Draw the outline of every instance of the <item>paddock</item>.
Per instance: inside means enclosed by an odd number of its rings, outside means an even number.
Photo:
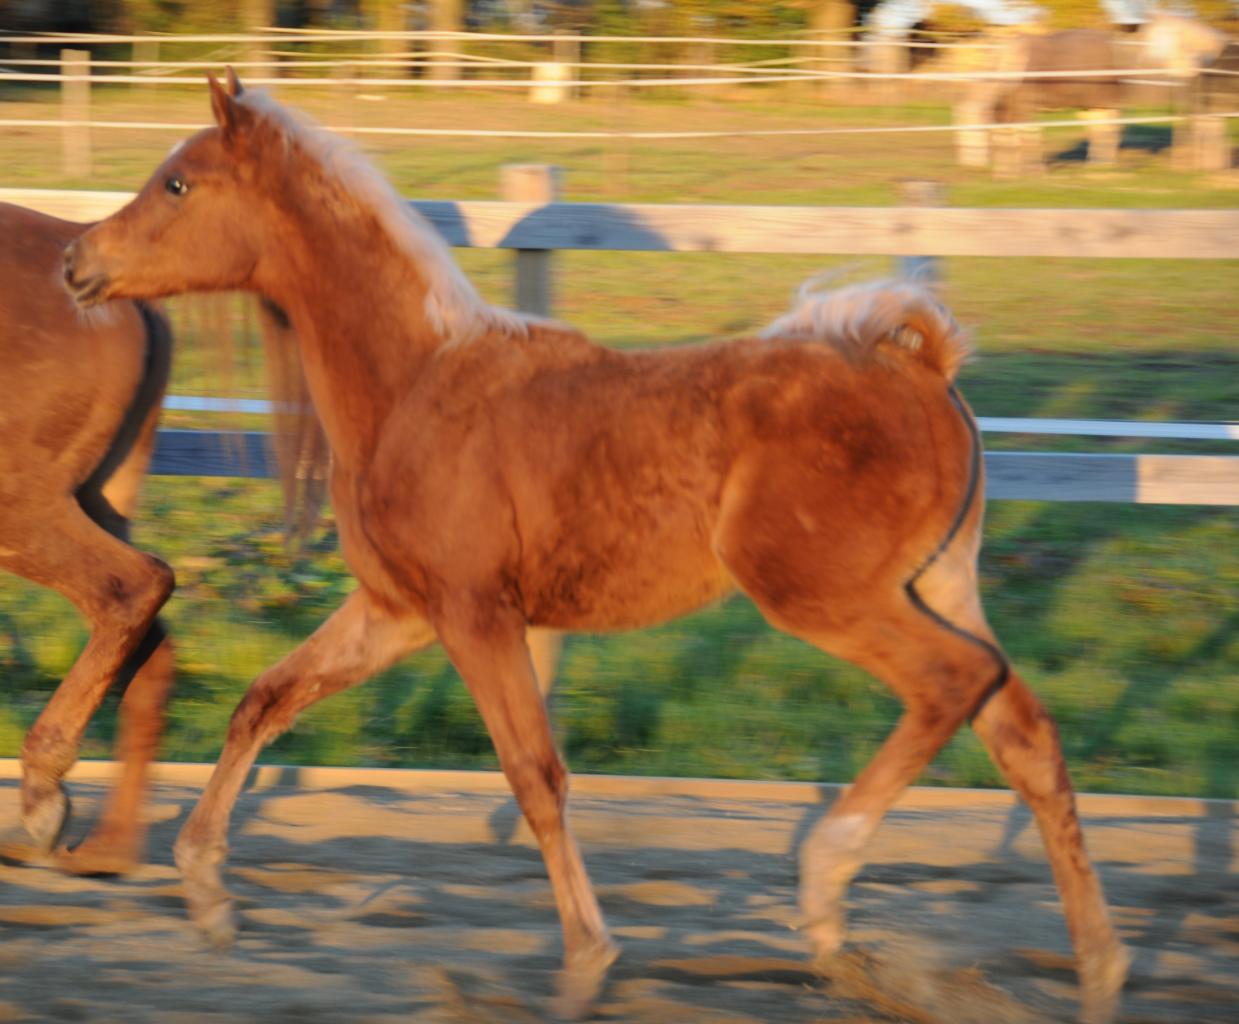
[[[825,1009],[811,1005],[802,1008],[797,1002],[791,1010],[784,1009],[783,999],[778,1000],[779,1019],[795,1019],[795,1015],[804,1009],[804,1019],[831,1019],[830,1014],[836,1014],[834,1019],[908,1019],[969,1019],[960,1014],[958,1007],[961,1002],[986,1009],[984,1016],[977,1019],[1037,1019],[1036,1014],[1041,1012],[1043,1019],[1058,1019],[1063,1013],[1063,1004],[1054,1004],[1053,951],[1055,947],[1053,937],[1043,944],[1051,951],[1051,956],[1038,961],[1036,956],[1026,957],[1027,961],[1012,983],[1012,991],[1018,992],[1018,998],[1012,998],[1002,992],[991,992],[978,980],[982,976],[1006,987],[1007,975],[1001,965],[984,959],[991,947],[998,948],[1005,935],[1002,923],[1028,916],[1028,905],[1053,901],[1048,889],[1019,906],[1013,906],[997,915],[999,922],[992,931],[979,930],[979,935],[987,935],[987,942],[975,947],[971,967],[979,968],[974,977],[969,975],[969,964],[952,962],[948,964],[928,963],[925,970],[907,971],[909,957],[896,940],[896,932],[907,932],[907,921],[924,920],[924,935],[936,938],[942,933],[936,919],[919,919],[913,909],[903,906],[903,912],[897,912],[888,919],[875,918],[873,928],[877,933],[877,946],[872,948],[856,947],[859,952],[844,962],[845,970],[854,965],[859,973],[842,975],[835,979],[835,987],[830,990],[831,1007]],[[678,1017],[686,1019],[718,1019],[730,1011],[734,1016],[740,1000],[735,993],[756,992],[764,986],[773,986],[773,992],[786,998],[788,987],[798,986],[804,989],[803,999],[809,999],[819,992],[818,983],[800,964],[800,958],[792,953],[782,956],[782,947],[768,940],[766,928],[758,931],[756,939],[746,937],[745,915],[732,915],[737,927],[729,932],[731,922],[714,919],[710,923],[729,937],[733,931],[741,932],[735,943],[750,942],[779,951],[774,963],[760,963],[756,974],[742,964],[736,967],[728,957],[744,955],[727,951],[721,958],[722,968],[715,954],[720,944],[726,951],[726,943],[733,940],[727,936],[719,943],[705,942],[704,931],[694,931],[685,915],[685,928],[674,936],[675,942],[669,944],[665,956],[655,953],[659,960],[639,959],[631,973],[626,974],[622,966],[617,977],[616,998],[622,1001],[610,1010],[603,1004],[603,1014],[622,1019],[642,1019],[642,1014],[646,1014],[648,1019],[667,1019],[667,1004],[655,1014],[641,1000],[652,998],[670,1000],[670,1010],[679,1009]],[[529,942],[529,947],[524,956],[534,958],[545,954],[546,960],[553,960],[554,950],[551,934],[540,935],[540,947],[526,939],[524,943],[513,935],[488,936],[486,926],[481,930],[483,937],[479,942],[477,927],[469,927],[461,932],[459,949],[454,942],[443,943],[449,952],[436,963],[436,975],[424,983],[431,992],[425,1004],[395,1004],[395,1013],[407,1015],[411,1012],[425,1012],[428,1018],[445,1013],[448,1020],[452,1017],[470,1019],[540,1019],[538,998],[540,990],[535,982],[527,990],[520,987],[519,981],[514,987],[510,978],[515,974],[518,978],[523,964],[516,963],[512,971],[489,971],[479,968],[471,973],[460,969],[442,968],[442,964],[450,958],[454,967],[462,963],[469,967],[487,950],[477,950],[476,946],[502,947],[498,954],[506,958],[513,955],[508,951]],[[636,900],[626,891],[629,885],[643,886],[650,881],[663,884],[670,878],[680,878],[670,874],[674,869],[668,865],[662,868],[662,858],[654,857],[655,868],[646,872],[634,881],[621,874],[615,875],[616,881],[607,878],[605,867],[600,870],[600,882],[603,887],[603,898],[607,898],[606,889],[609,883],[618,887],[614,898],[620,903],[630,903],[645,907],[652,905],[660,910],[665,906],[675,907],[682,904],[697,914],[707,914],[710,906],[726,903],[726,893],[716,893],[708,899],[697,899],[692,890],[701,888],[701,884],[688,877],[682,881],[685,888],[677,890],[671,896],[655,894],[652,901],[645,888],[639,889]],[[632,959],[632,947],[638,942],[658,942],[661,936],[649,934],[650,925],[648,912],[640,910],[625,921],[622,907],[619,913],[607,906],[618,925],[618,935],[627,947]],[[673,828],[658,823],[663,821],[682,822],[695,822],[690,806],[673,803],[669,811],[646,811],[641,800],[628,800],[624,806],[624,814],[642,814],[645,824],[653,824],[653,833],[662,834],[662,828]],[[608,844],[613,842],[612,838],[602,839],[594,846],[589,824],[591,814],[596,811],[605,814],[607,808],[595,808],[595,797],[591,797],[587,784],[576,788],[580,796],[574,804],[583,824],[582,837],[591,847],[591,858],[608,858]],[[334,811],[329,796],[327,805],[317,806],[306,817],[306,823],[294,821],[301,829],[300,836],[304,839],[309,822],[337,818],[346,824],[346,834],[364,833],[364,829],[353,824],[352,813],[337,805]],[[1168,993],[1172,988],[1165,987],[1170,978],[1157,978],[1156,971],[1141,977],[1139,960],[1137,962],[1135,987],[1140,990],[1137,999],[1144,1000],[1145,992],[1155,992],[1152,1002],[1160,1007],[1174,1001]],[[278,914],[268,918],[256,910],[252,915],[258,935],[254,941],[263,942],[267,936],[284,930],[286,935],[296,935],[297,926],[293,916],[282,917]],[[1120,892],[1115,901],[1120,910],[1120,920],[1126,924],[1126,918],[1135,913],[1135,907],[1156,906],[1169,886],[1165,881],[1172,876],[1168,868],[1159,875],[1164,885],[1160,895],[1155,891],[1141,891],[1138,898],[1128,902]],[[494,796],[493,807],[470,805],[466,817],[491,823],[492,832],[502,832],[504,802]],[[696,989],[718,989],[709,993],[713,1003],[703,1008],[687,999],[678,1004],[674,991],[663,995],[658,989],[685,983]],[[753,865],[727,865],[722,871],[723,878],[740,880],[746,872],[756,877],[765,871],[763,891],[785,884],[770,875],[773,869],[761,869]],[[452,848],[451,852],[457,861],[466,853],[472,853],[475,847],[471,838],[474,834],[466,828],[460,843],[456,843],[457,831],[449,824],[435,834],[450,837],[440,844]],[[920,840],[907,847],[901,847],[890,854],[881,849],[877,849],[878,865],[888,863],[882,858],[891,857],[891,864],[905,864],[922,860]],[[892,874],[888,886],[907,886],[914,889],[923,883],[930,900],[936,891],[940,895],[949,893],[951,887],[935,890],[931,882],[941,878],[925,880],[923,871],[920,876],[914,871],[906,877]],[[1201,1010],[1201,1005],[1193,1005],[1192,1010],[1184,1010],[1181,999],[1176,1005],[1176,1015],[1158,1018],[1146,1008],[1144,1002],[1140,1002],[1140,1019],[1182,1019],[1185,1012],[1197,1019],[1213,1019]],[[272,1004],[264,1006],[264,1018],[284,1014],[302,1017],[309,1011],[294,1001],[290,1004]],[[254,957],[255,963],[264,963],[268,970],[262,973],[268,974],[272,965],[287,966],[291,963],[288,953],[274,953],[269,950],[258,950],[259,955]],[[349,1017],[356,1018],[358,1014],[358,999],[373,992],[378,986],[363,979],[361,996],[341,1000],[342,1015],[346,1006]],[[715,820],[728,821],[733,817],[744,817],[729,804],[718,808],[706,808],[705,821],[714,824]],[[409,971],[419,971],[420,966],[409,967],[407,952],[403,956],[387,965],[388,972],[402,972],[405,977],[405,992],[409,992],[408,975]],[[886,972],[892,964],[901,974],[911,974],[916,986],[911,994],[907,994]],[[254,872],[261,872],[270,866],[270,854],[260,853],[259,858],[247,863],[244,858],[238,858],[238,868],[250,868]],[[552,245],[514,244],[513,248],[520,250],[520,259],[532,249],[535,259],[545,260],[545,251],[556,247]],[[457,897],[468,899],[468,893],[460,889],[460,880],[452,879],[449,867],[444,892]],[[369,916],[365,907],[372,906],[377,897],[373,894],[382,889],[386,882],[380,878],[377,885],[372,885],[372,895],[367,896],[368,903],[353,904],[361,916]],[[1220,869],[1210,880],[1216,883],[1209,891],[1215,895],[1225,893],[1225,874],[1229,868],[1229,859],[1228,868]],[[749,1019],[769,1019],[776,1011],[771,1008],[776,1002],[768,1005],[756,1004]],[[633,829],[631,825],[613,824],[603,829],[607,837],[624,836]],[[795,829],[791,840],[784,834],[782,846],[776,849],[778,844],[760,848],[766,853],[779,852],[787,854],[792,847]],[[695,947],[707,948],[714,947],[709,956],[695,963],[692,955],[685,956],[685,951]],[[260,802],[249,822],[260,819],[269,800],[275,800],[274,796],[256,797]],[[266,899],[271,894],[266,891],[253,890],[252,897],[255,905],[272,906]],[[981,878],[991,881],[1023,881],[1020,875],[1010,876],[988,875],[983,871]],[[523,876],[519,871],[512,874],[513,888],[519,899]],[[1002,822],[997,825],[997,842],[989,849],[1000,849],[1005,858],[1006,852],[1002,843]],[[970,836],[981,830],[977,823],[964,820],[962,829]],[[689,848],[682,860],[695,860],[700,868],[701,851]],[[1108,865],[1111,859],[1115,859],[1114,850],[1097,849],[1103,864]],[[392,1012],[392,1003],[387,1005],[375,1005],[373,1017],[380,1018],[383,1014]],[[344,941],[341,945],[351,951],[366,947],[366,941]],[[291,940],[292,952],[299,952],[309,960],[306,950],[306,943]],[[322,1007],[321,1001],[315,998],[313,1013],[326,1016],[334,1011]],[[1177,864],[1184,864],[1184,847],[1177,847],[1171,859]],[[238,973],[227,977],[221,976],[214,978],[215,982],[223,981],[226,989],[238,978]],[[771,911],[768,924],[775,928],[788,923],[778,919],[776,912]],[[436,795],[440,802],[457,800],[450,789]],[[1206,987],[1216,983],[1215,972],[1202,968],[1201,974],[1208,979]],[[1155,935],[1158,950],[1165,952],[1167,935]],[[524,907],[539,906],[540,897],[530,889],[529,902]],[[207,1010],[220,1005],[217,986],[216,1002],[198,1004],[199,1010]],[[1138,465],[1131,477],[1137,481],[1134,495],[1139,495],[1141,472]],[[520,831],[510,835],[508,844],[518,848],[520,844]],[[396,927],[400,926],[400,910],[407,911],[411,903],[406,903],[404,907],[395,907]],[[410,945],[401,933],[399,942],[392,945],[406,951]],[[445,920],[457,920],[449,905],[442,912]],[[960,899],[958,895],[970,889],[958,888],[953,891],[959,903],[971,903],[967,898]],[[504,837],[491,835],[487,841],[478,844],[481,848]],[[1228,471],[1234,462],[1220,462],[1223,468],[1223,476],[1229,476]],[[1218,812],[1209,810],[1203,814],[1211,823]],[[280,879],[263,879],[265,883],[279,888]],[[694,984],[704,977],[710,978],[710,987]],[[413,826],[413,833],[418,832],[418,821],[405,821],[406,826]],[[1059,964],[1059,972],[1066,979],[1066,961]],[[198,967],[187,973],[190,977],[201,977]],[[784,833],[788,830],[788,818],[780,818]],[[972,926],[977,915],[973,913],[963,930]],[[431,880],[424,884],[429,888],[439,885],[439,881]],[[1061,986],[1063,992],[1069,992],[1069,982],[1063,981]],[[1126,1005],[1131,1013],[1134,1001],[1130,995]],[[1217,834],[1212,833],[1208,843],[1217,844]],[[409,878],[420,877],[423,864],[419,864],[417,875],[411,874]],[[328,881],[326,892],[333,893],[333,881]],[[1042,944],[1039,937],[1032,940],[1040,951]],[[979,900],[990,900],[990,894],[979,894]],[[1115,883],[1108,874],[1109,888],[1114,889]],[[1048,907],[1046,919],[1052,919],[1052,907]],[[655,964],[654,971],[643,971],[651,963]],[[420,853],[416,847],[408,847],[409,853]],[[780,893],[779,900],[786,906],[785,894]],[[920,984],[923,977],[931,978],[929,984]],[[620,844],[620,860],[627,845]],[[878,873],[878,891],[881,891],[881,873]],[[276,819],[283,813],[288,817],[289,812],[274,812]],[[434,1002],[436,991],[440,993],[440,1002]],[[426,962],[431,962],[431,953],[427,949]],[[183,1000],[186,996],[182,989],[177,998]],[[530,884],[533,884],[534,872],[529,872]],[[891,941],[883,940],[883,928]],[[1223,987],[1225,997],[1230,998],[1231,993]],[[102,973],[107,973],[111,968],[105,964]],[[1083,477],[1096,476],[1084,470]],[[159,806],[166,810],[164,796]],[[1140,951],[1139,935],[1134,943]],[[419,992],[422,981],[414,981]],[[546,964],[534,963],[534,967],[539,969]],[[208,992],[212,987],[209,981],[204,988]],[[248,822],[244,837],[250,836]],[[753,911],[763,922],[768,919]],[[300,797],[303,793],[291,793],[291,797]],[[288,988],[296,988],[296,982],[290,982]],[[1187,999],[1196,998],[1196,989],[1192,988],[1193,995]],[[720,832],[726,835],[727,829],[720,826]],[[165,924],[171,920],[170,916],[164,915]],[[525,993],[514,997],[513,990]],[[369,853],[363,853],[362,859],[369,859]],[[1117,500],[1132,500],[1128,495]],[[125,968],[122,963],[117,971],[123,972]],[[654,885],[654,890],[663,889],[661,885]],[[844,1017],[838,1017],[839,1013],[851,1014]],[[913,252],[924,252],[918,246]],[[1121,848],[1121,843],[1115,843],[1115,849]],[[426,864],[432,863],[432,858],[426,858]],[[172,813],[177,814],[177,808],[173,805]],[[626,936],[625,931],[632,931],[632,936]],[[1228,816],[1229,811],[1223,811],[1223,817]],[[398,834],[410,834],[408,829]],[[313,858],[307,858],[307,863],[313,863]],[[995,886],[995,888],[1010,888],[1010,886]],[[247,926],[253,923],[247,916]],[[478,918],[477,925],[483,925],[482,920]],[[782,957],[784,963],[778,963],[778,957]],[[492,826],[499,820],[499,828]],[[646,855],[646,850],[642,851],[642,860]],[[862,875],[861,885],[867,881]],[[172,902],[176,902],[176,896],[172,894]],[[1094,849],[1099,842],[1094,838]],[[751,916],[747,927],[752,927]],[[623,1000],[629,1000],[628,1005],[623,1005]],[[323,886],[314,886],[319,892]],[[164,899],[170,895],[164,890]],[[864,927],[865,921],[856,921]],[[374,809],[367,806],[366,813]],[[989,823],[990,832],[995,826]],[[907,238],[902,244],[907,248]],[[327,965],[320,963],[320,970]],[[621,991],[621,984],[628,986]],[[908,852],[916,846],[916,852]],[[1192,859],[1190,849],[1187,858]],[[380,923],[377,927],[388,927]],[[312,874],[315,869],[307,868]],[[296,812],[290,815],[296,819]],[[934,825],[928,826],[932,832]],[[872,983],[876,977],[878,984]],[[186,1005],[182,1001],[176,1005]],[[1194,501],[1188,496],[1187,501]]]

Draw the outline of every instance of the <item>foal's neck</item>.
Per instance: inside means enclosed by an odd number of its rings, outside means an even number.
[[[425,363],[444,342],[439,330],[426,314],[426,282],[411,259],[383,235],[335,221],[318,235],[304,222],[288,235],[282,252],[258,282],[262,291],[285,309],[295,330],[311,395],[339,466],[347,471],[365,464],[394,402],[406,391]]]

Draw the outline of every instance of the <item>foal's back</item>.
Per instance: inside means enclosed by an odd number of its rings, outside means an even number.
[[[737,585],[720,549],[720,523],[739,508],[753,544],[787,543],[789,533],[817,534],[800,549],[829,548],[846,535],[845,555],[856,557],[856,539],[891,516],[923,526],[882,536],[872,558],[938,543],[962,500],[970,459],[968,431],[942,377],[915,353],[893,344],[854,354],[812,340],[752,339],[670,349],[618,352],[588,344],[580,335],[539,327],[528,340],[494,336],[442,356],[388,425],[374,463],[368,532],[391,530],[380,547],[406,561],[393,575],[418,581],[460,571],[464,550],[480,579],[507,578],[530,623],[576,630],[637,626],[665,620],[712,601]],[[454,553],[451,569],[436,564],[437,551]]]

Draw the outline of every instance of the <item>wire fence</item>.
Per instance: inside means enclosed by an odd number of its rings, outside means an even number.
[[[680,140],[956,134],[960,163],[975,166],[1011,160],[990,147],[1022,131],[1081,126],[1078,118],[1003,120],[980,108],[969,89],[1023,82],[1119,83],[1155,89],[1163,109],[1120,117],[1119,111],[1090,112],[1087,124],[1098,154],[1113,148],[1114,133],[1126,126],[1193,122],[1190,162],[1215,170],[1227,164],[1225,122],[1239,115],[1239,109],[1211,109],[1212,124],[1203,128],[1186,103],[1190,82],[1177,69],[1149,67],[1138,45],[1116,42],[1115,53],[1133,56],[1123,67],[1030,71],[1005,67],[995,52],[1009,41],[935,40],[902,45],[937,55],[915,71],[878,57],[896,44],[882,36],[825,38],[735,39],[712,36],[648,36],[300,30],[279,29],[240,34],[134,35],[35,34],[0,38],[19,51],[0,70],[0,83],[57,83],[62,91],[59,117],[2,117],[0,129],[59,129],[64,135],[65,166],[84,173],[89,166],[91,130],[195,132],[202,123],[157,119],[95,118],[91,94],[96,86],[202,86],[201,72],[236,67],[251,85],[285,89],[326,88],[351,98],[378,91],[527,92],[531,100],[550,103],[601,92],[617,99],[646,91],[687,90],[717,95],[719,90],[767,87],[854,88],[888,102],[909,91],[933,89],[956,104],[954,123],[755,128],[749,118],[733,127],[635,129],[621,125],[584,129],[434,127],[404,124],[332,123],[331,129],[354,136],[556,140]],[[582,47],[619,44],[681,47],[689,59],[674,62],[584,60]],[[66,47],[59,59],[22,55],[21,46],[111,47],[132,45],[132,60]],[[502,45],[552,46],[551,60],[464,52],[464,48]],[[713,60],[716,46],[740,54],[759,46],[784,48],[782,56],[749,62]],[[159,60],[152,56],[161,47],[187,44],[223,46],[195,59]],[[305,52],[306,44],[352,47],[346,54]],[[1214,71],[1220,83],[1239,78],[1239,70]],[[397,47],[396,52],[364,52],[364,46]]]

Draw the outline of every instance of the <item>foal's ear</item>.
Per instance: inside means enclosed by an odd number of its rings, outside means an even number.
[[[248,124],[251,119],[250,111],[237,102],[237,98],[243,93],[243,87],[230,67],[228,73],[228,90],[224,88],[212,73],[207,74],[210,91],[212,111],[226,141],[233,141]]]

